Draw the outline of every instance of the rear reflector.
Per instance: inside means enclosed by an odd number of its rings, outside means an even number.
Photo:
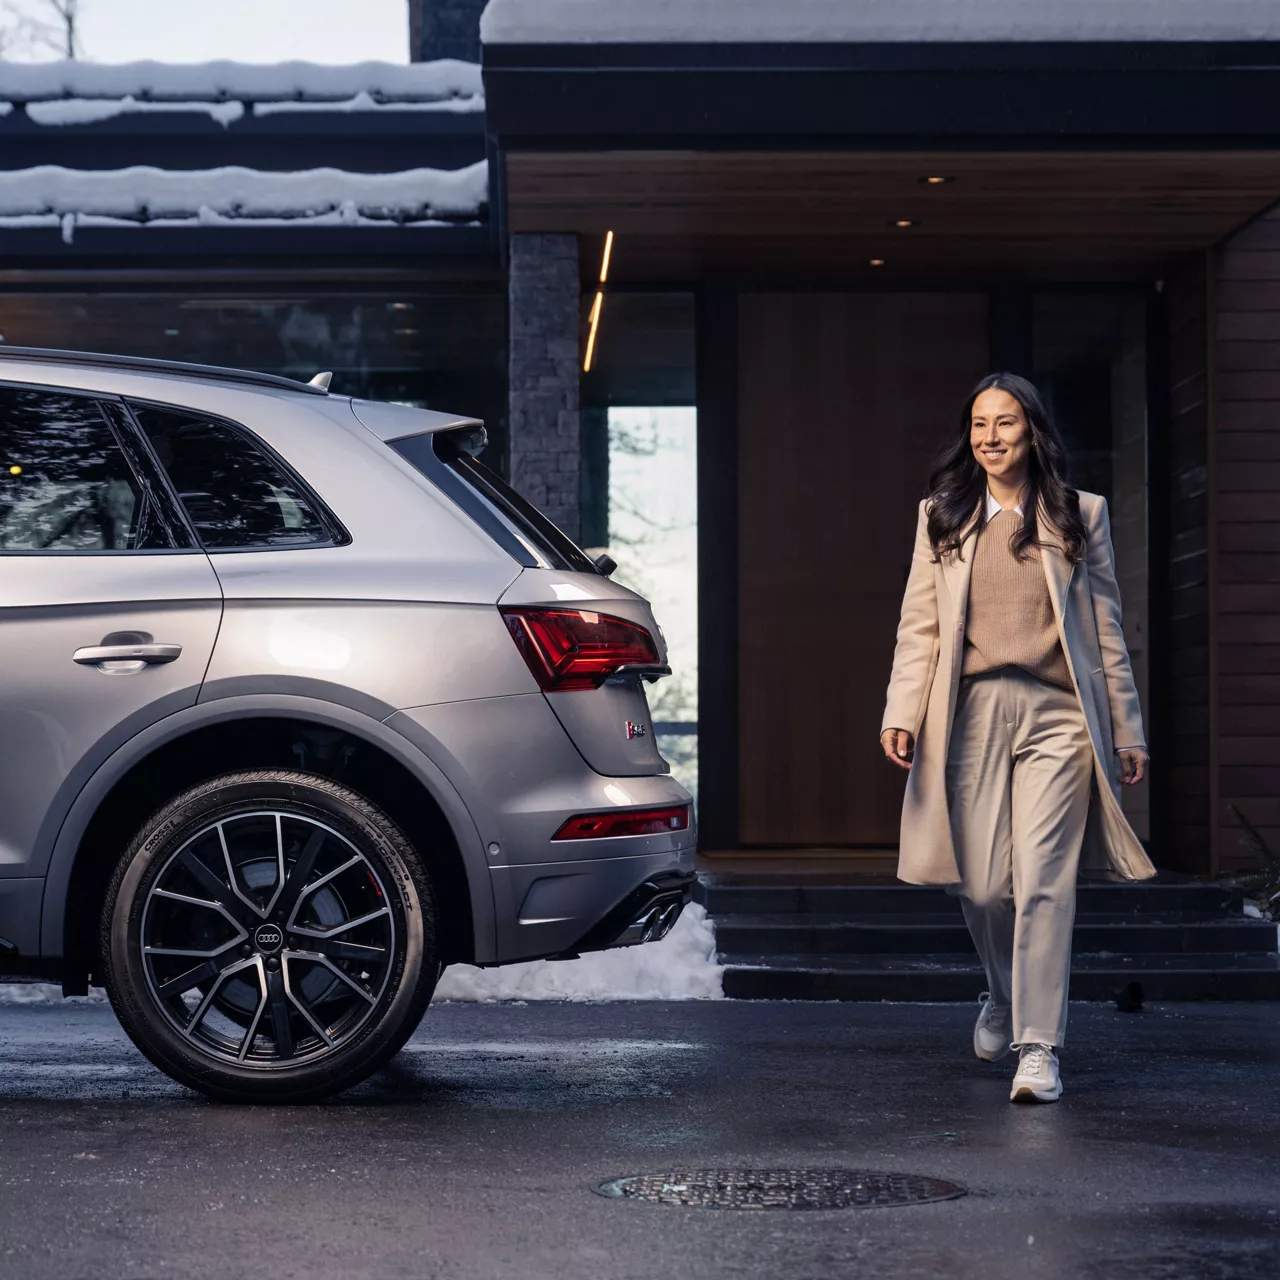
[[[621,618],[589,611],[539,607],[509,606],[500,610],[534,677],[545,692],[596,688],[610,675],[627,665],[655,666],[659,660],[655,641],[645,628]]]
[[[624,836],[653,835],[688,829],[690,819],[690,809],[688,805],[638,810],[625,810],[606,813],[578,815],[566,821],[554,836],[554,840],[596,839]]]

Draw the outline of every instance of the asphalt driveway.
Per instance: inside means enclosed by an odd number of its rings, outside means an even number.
[[[718,1002],[435,1006],[407,1050],[373,1081],[329,1104],[280,1110],[213,1105],[168,1082],[137,1055],[104,1005],[0,1006],[0,1275],[9,1280],[145,1277],[470,1278],[536,1280],[757,1276],[791,1280],[856,1277],[1080,1277],[1089,1280],[1273,1280],[1280,1275],[1280,1005],[1170,1005],[1131,1015],[1087,1004],[1075,1008],[1060,1105],[1017,1109],[1006,1102],[1011,1067],[977,1063],[968,1046],[975,1007]],[[929,1175],[962,1183],[970,1194],[941,1204],[812,1212],[693,1209],[602,1199],[592,1188],[618,1175],[735,1166],[790,1168],[846,1166]]]

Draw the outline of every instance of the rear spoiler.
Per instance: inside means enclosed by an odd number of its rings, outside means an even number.
[[[458,432],[458,437],[450,442],[460,451],[474,457],[481,452],[487,442],[487,433],[482,420],[471,417],[454,415],[442,412],[383,402],[351,399],[352,412],[364,426],[385,443],[417,436]]]

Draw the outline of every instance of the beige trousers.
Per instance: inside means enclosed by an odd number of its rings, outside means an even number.
[[[1012,1010],[1012,1043],[1061,1046],[1065,1039],[1077,870],[1090,801],[1093,767],[1091,739],[1076,694],[1043,682],[1014,666],[961,681],[946,769],[949,812],[961,880],[959,888],[965,918],[983,964],[995,1006]]]

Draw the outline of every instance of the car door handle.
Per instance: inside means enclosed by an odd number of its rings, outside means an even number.
[[[149,665],[169,663],[177,659],[182,651],[182,645],[161,643],[142,643],[138,644],[118,644],[83,647],[73,652],[73,662],[84,665],[97,665],[108,662],[125,662]]]

